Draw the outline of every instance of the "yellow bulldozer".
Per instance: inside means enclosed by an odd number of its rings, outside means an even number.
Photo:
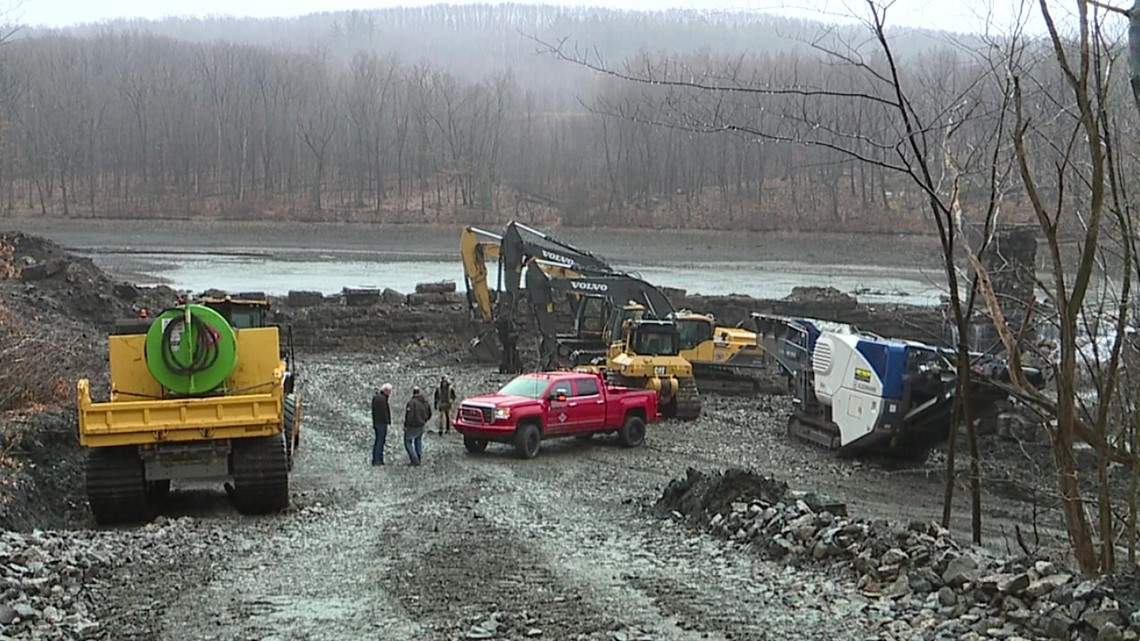
[[[660,398],[659,405],[664,416],[684,420],[696,420],[701,414],[701,398],[692,364],[679,352],[681,337],[675,322],[668,319],[645,319],[646,306],[631,302],[615,310],[603,331],[603,339],[607,344],[605,359],[597,359],[594,366],[578,366],[578,369],[602,370],[608,380],[619,385],[657,391]]]
[[[238,511],[246,515],[278,511],[289,506],[289,476],[300,439],[300,395],[291,338],[269,322],[269,305],[262,293],[187,300],[150,317],[121,323],[108,339],[109,397],[101,401],[92,400],[90,380],[82,379],[77,382],[79,441],[87,451],[86,495],[97,524],[146,521],[156,513],[174,481],[223,481]]]

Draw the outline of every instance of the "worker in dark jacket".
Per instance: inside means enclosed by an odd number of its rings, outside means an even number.
[[[451,410],[455,403],[457,396],[448,376],[444,375],[441,380],[434,394],[434,408],[437,410],[439,419],[439,433],[442,434],[451,430]]]
[[[404,424],[404,443],[412,465],[417,466],[421,464],[423,455],[423,437],[425,429],[432,415],[432,409],[418,386],[413,388],[412,396],[406,406]]]
[[[372,466],[384,465],[384,450],[389,426],[391,422],[391,415],[389,401],[393,388],[392,383],[386,383],[377,390],[372,398],[371,405],[372,422],[374,430],[375,438],[372,453]]]

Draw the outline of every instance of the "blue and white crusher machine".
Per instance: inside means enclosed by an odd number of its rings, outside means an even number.
[[[860,331],[851,325],[821,320],[752,313],[759,342],[787,376],[795,408],[788,424],[788,434],[838,451],[841,456],[873,456],[917,462],[925,461],[931,449],[947,439],[952,424],[956,389],[955,351],[916,342],[884,338]],[[973,383],[969,395],[973,417],[979,416],[987,407],[1008,396],[1008,371],[1002,362],[975,354]],[[1025,368],[1030,380],[1040,381],[1040,371]]]

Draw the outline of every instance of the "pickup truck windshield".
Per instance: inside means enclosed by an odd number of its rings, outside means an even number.
[[[541,398],[548,384],[547,380],[522,377],[513,380],[500,389],[498,394],[503,395],[520,396],[535,399]]]

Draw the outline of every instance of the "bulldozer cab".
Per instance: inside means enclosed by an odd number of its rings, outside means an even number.
[[[220,313],[233,328],[237,330],[250,328],[279,327],[280,356],[285,362],[290,375],[290,384],[296,371],[292,330],[291,326],[282,326],[274,322],[270,305],[267,296],[261,292],[246,292],[220,297],[200,297],[196,302],[211,308]]]
[[[679,334],[675,325],[667,321],[639,321],[630,325],[627,343],[629,352],[636,355],[655,356],[676,356],[679,352]]]

